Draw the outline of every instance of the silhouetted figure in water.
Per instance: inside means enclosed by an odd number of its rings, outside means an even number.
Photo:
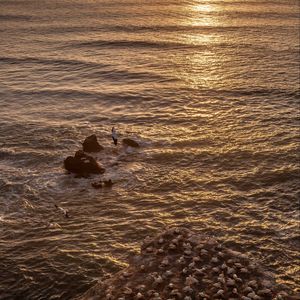
[[[115,145],[117,146],[118,138],[117,133],[114,127],[112,127],[112,138]]]
[[[100,180],[101,181],[91,183],[91,186],[95,188],[95,189],[99,189],[102,188],[102,181]]]
[[[104,180],[104,186],[107,187],[112,187],[113,183],[111,179],[107,180]]]
[[[68,218],[71,217],[69,215],[69,211],[63,208],[58,206],[55,204],[54,204],[56,208],[60,210],[64,215],[67,219]]]

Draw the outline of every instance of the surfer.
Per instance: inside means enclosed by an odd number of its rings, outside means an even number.
[[[114,127],[112,127],[112,138],[115,145],[117,146],[118,138],[117,133]]]

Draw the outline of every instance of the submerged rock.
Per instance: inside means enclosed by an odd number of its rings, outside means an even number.
[[[234,300],[242,299],[247,300],[296,299],[284,292],[283,287],[276,284],[272,276],[244,254],[227,248],[213,239],[206,236],[200,236],[185,228],[167,229],[155,238],[147,237],[142,244],[140,254],[133,258],[128,268],[99,283],[84,294],[79,300],[97,299],[102,300],[109,299],[113,300],[156,299],[165,300],[169,299],[176,300],[193,300],[230,299]]]
[[[124,145],[136,148],[140,147],[140,145],[135,141],[131,139],[127,138],[126,138],[122,140],[122,142]]]
[[[112,187],[114,183],[113,183],[111,179],[107,180],[102,181],[104,182],[104,186],[107,187]]]
[[[99,181],[97,182],[93,182],[92,181],[91,186],[96,189],[101,189],[103,187],[102,182],[103,181]]]
[[[99,143],[98,144],[97,138],[95,134],[94,134],[87,137],[82,144],[83,146],[83,151],[86,152],[98,152],[104,149]]]
[[[111,179],[107,180],[104,180],[102,183],[102,180],[90,183],[92,184],[90,185],[96,189],[100,189],[104,187],[108,188],[112,187],[114,183],[113,183]]]
[[[100,166],[96,160],[92,157],[84,153],[84,152],[80,150],[76,152],[74,157],[70,156],[65,159],[64,162],[64,166],[67,171],[78,174],[82,175],[91,174],[103,174],[106,170]]]

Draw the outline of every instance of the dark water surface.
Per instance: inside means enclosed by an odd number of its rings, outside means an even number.
[[[70,299],[93,285],[100,276],[114,273],[125,265],[128,254],[137,252],[139,243],[147,234],[156,234],[167,225],[187,224],[196,231],[213,235],[231,245],[235,245],[262,261],[268,269],[274,272],[279,282],[288,284],[294,290],[299,289],[299,202],[299,1],[288,0],[284,1],[200,1],[66,0],[60,1],[0,0],[0,295],[0,299]],[[79,179],[64,173],[62,160],[81,147],[79,142],[91,133],[96,134],[106,150],[97,157],[108,170],[104,176],[116,182],[113,189],[93,190],[89,184],[97,178]],[[125,152],[121,146],[116,150],[109,139],[112,124],[124,135],[135,138],[143,147],[137,151]],[[72,217],[66,220],[54,208],[54,202],[69,209]]]

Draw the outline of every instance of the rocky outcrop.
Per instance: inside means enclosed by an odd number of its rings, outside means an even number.
[[[82,144],[83,146],[83,151],[86,152],[98,152],[104,149],[99,143],[98,144],[97,138],[95,134],[94,134],[87,137]]]
[[[106,170],[100,166],[96,160],[92,157],[84,153],[84,152],[80,150],[76,152],[74,157],[72,156],[67,157],[64,161],[64,166],[67,171],[81,175],[98,174],[103,174]]]
[[[126,138],[122,140],[122,143],[126,146],[128,146],[136,148],[140,147],[140,145],[135,141],[131,139],[127,138]]]
[[[155,238],[147,237],[142,245],[140,254],[132,259],[128,268],[101,282],[78,299],[83,300],[137,300],[141,299],[162,300],[170,299],[175,300],[205,300],[218,299],[247,300],[296,299],[286,293],[281,286],[276,285],[275,281],[271,275],[263,270],[259,265],[244,254],[225,247],[220,243],[209,237],[197,235],[185,228],[174,228],[165,231]]]

